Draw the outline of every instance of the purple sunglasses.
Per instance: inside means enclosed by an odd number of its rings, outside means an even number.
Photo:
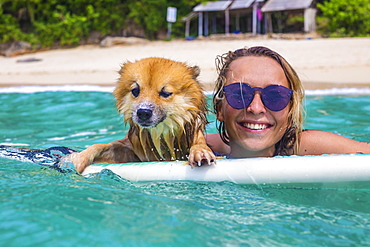
[[[261,98],[263,103],[269,110],[274,111],[280,111],[284,109],[288,104],[294,91],[290,89],[280,85],[270,85],[265,88],[257,87],[252,87],[245,83],[237,82],[223,87],[226,99],[230,106],[236,109],[241,109],[245,108],[250,105],[253,100],[255,91],[261,91]]]

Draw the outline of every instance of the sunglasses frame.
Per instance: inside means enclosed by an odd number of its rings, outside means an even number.
[[[286,108],[289,103],[291,99],[294,91],[290,89],[281,85],[274,84],[268,86],[264,88],[258,87],[252,87],[246,83],[236,82],[223,87],[223,91],[225,95],[226,99],[230,106],[236,109],[243,109],[249,106],[252,102],[255,96],[256,91],[261,91],[261,99],[265,107],[272,111],[280,111]],[[249,94],[253,94],[253,96],[249,101],[247,96],[246,98],[244,94],[240,94],[242,103],[238,103],[237,101],[235,105],[234,99],[232,95],[235,95],[235,90],[232,90],[236,85],[237,84],[239,88],[239,92],[243,92],[246,88]],[[274,100],[272,97],[272,99],[265,93],[270,91],[271,89],[274,93],[276,91],[280,94],[279,90],[284,92],[284,96],[279,98],[280,102],[284,101],[283,105],[277,105],[280,107],[275,106],[272,104]]]

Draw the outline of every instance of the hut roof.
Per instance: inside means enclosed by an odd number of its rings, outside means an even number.
[[[293,0],[295,1],[289,0],[270,0],[266,2],[262,8],[262,12],[268,12],[281,11],[288,10],[305,9],[310,7],[313,1],[314,0]]]
[[[194,13],[195,12],[208,12],[223,11],[230,7],[231,10],[240,9],[244,9],[248,8],[252,5],[254,1],[261,2],[265,1],[263,0],[233,0],[235,1],[230,0],[228,1],[220,1],[208,2],[204,4],[199,4],[193,8]]]
[[[230,8],[230,9],[234,10],[235,9],[245,9],[251,7],[251,6],[255,1],[258,2],[262,2],[265,0],[235,0],[232,4]]]
[[[199,4],[193,8],[193,11],[198,12],[204,12],[219,11],[223,11],[227,9],[232,2],[231,0],[227,1],[222,1],[208,2],[204,4]]]

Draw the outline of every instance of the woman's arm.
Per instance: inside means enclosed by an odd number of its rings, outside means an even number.
[[[300,146],[298,155],[311,155],[334,154],[338,154],[361,153],[370,153],[370,143],[356,141],[333,133],[329,132],[313,130],[307,130],[302,133]]]

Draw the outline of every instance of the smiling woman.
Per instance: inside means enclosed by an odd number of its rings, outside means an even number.
[[[247,49],[240,49],[217,57],[218,71],[219,75],[216,84],[216,90],[213,100],[215,112],[217,116],[219,135],[207,135],[207,141],[215,153],[221,153],[233,158],[264,157],[270,157],[278,155],[310,155],[356,153],[370,153],[370,147],[368,143],[359,142],[328,132],[302,129],[303,119],[302,115],[303,86],[295,71],[284,58],[277,53],[265,47],[254,47]]]

